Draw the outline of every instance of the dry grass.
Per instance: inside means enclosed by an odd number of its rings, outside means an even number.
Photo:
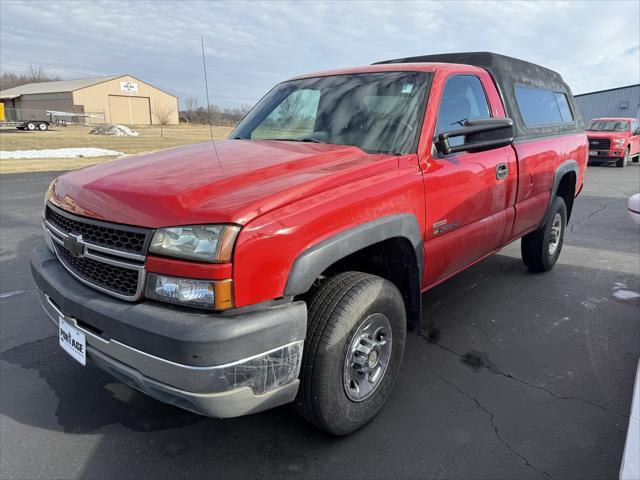
[[[165,126],[161,137],[159,127],[136,127],[135,130],[141,134],[137,137],[121,137],[94,135],[89,135],[90,127],[57,127],[46,132],[30,132],[14,130],[0,130],[0,149],[5,151],[50,149],[84,147],[94,147],[114,150],[129,154],[147,153],[171,147],[202,142],[210,139],[209,127],[205,125],[181,125],[179,126]],[[93,158],[0,160],[0,174],[14,173],[70,170],[108,161],[114,160],[116,157],[97,157]],[[221,126],[213,126],[213,133],[216,140],[226,138],[233,127]]]

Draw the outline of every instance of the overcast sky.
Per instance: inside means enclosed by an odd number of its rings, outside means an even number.
[[[3,71],[21,72],[30,64],[44,67],[47,72],[67,79],[128,73],[177,95],[182,99],[192,96],[205,103],[199,35],[204,35],[212,102],[226,106],[255,102],[278,81],[306,72],[365,64],[389,58],[444,52],[489,50],[535,62],[559,71],[576,94],[640,82],[640,1],[530,2],[456,2],[274,1],[268,2],[124,1],[23,1],[1,0],[0,5],[0,66]]]

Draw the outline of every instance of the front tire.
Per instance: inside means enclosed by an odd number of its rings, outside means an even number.
[[[541,228],[524,236],[521,241],[521,252],[523,261],[529,270],[535,272],[543,272],[551,270],[555,264],[561,252],[566,226],[567,212],[566,205],[562,197],[556,197],[554,200],[546,222]]]
[[[630,147],[625,150],[624,156],[616,162],[616,167],[622,168],[626,166],[627,165],[630,153]]]
[[[406,315],[402,296],[394,284],[380,277],[359,272],[345,272],[331,278],[318,289],[309,306],[309,321],[301,371],[301,386],[294,404],[305,419],[325,431],[335,435],[347,435],[362,427],[377,414],[384,404],[394,384],[403,356],[406,333]]]

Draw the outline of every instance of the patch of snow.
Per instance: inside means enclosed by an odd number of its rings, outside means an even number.
[[[121,152],[99,148],[87,147],[89,148],[70,148],[54,149],[32,150],[0,151],[0,160],[11,159],[23,159],[46,158],[75,158],[90,157],[113,156],[120,156],[125,155]]]
[[[100,135],[123,136],[138,136],[139,133],[130,128],[123,125],[115,124],[110,124],[106,125],[101,125],[94,128],[88,133],[93,134]]]
[[[640,294],[636,292],[628,290],[625,290],[621,289],[621,290],[614,291],[613,296],[619,299],[625,300],[629,300],[639,298]]]

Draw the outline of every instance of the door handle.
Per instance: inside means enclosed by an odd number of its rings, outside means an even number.
[[[501,180],[507,177],[508,173],[508,165],[504,163],[501,163],[496,166],[496,179]]]

